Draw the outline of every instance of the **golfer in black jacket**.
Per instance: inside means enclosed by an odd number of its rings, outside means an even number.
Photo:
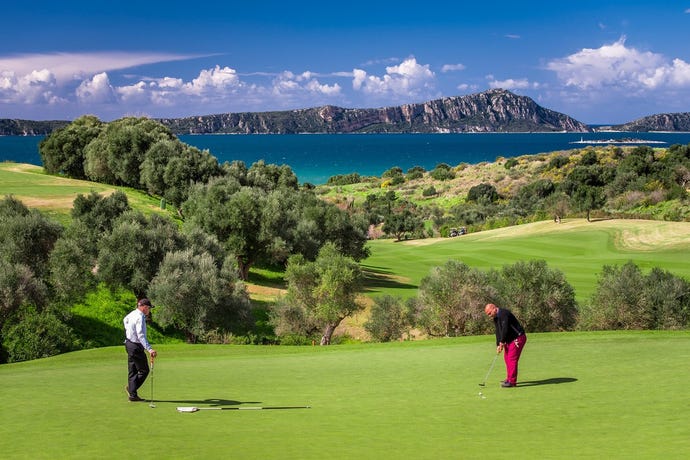
[[[507,309],[499,308],[493,304],[487,304],[485,307],[485,312],[488,316],[492,317],[495,325],[495,330],[497,349],[497,353],[503,352],[507,375],[506,380],[502,382],[501,386],[507,388],[517,386],[518,368],[518,362],[527,340],[525,332],[523,328],[515,316]]]

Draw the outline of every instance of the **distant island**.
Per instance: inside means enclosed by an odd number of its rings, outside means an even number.
[[[368,109],[353,109],[330,106],[285,111],[226,113],[175,118],[156,118],[175,134],[317,134],[366,133],[526,133],[565,132],[585,133],[596,132],[690,132],[690,113],[676,113],[652,115],[625,124],[593,127],[580,122],[567,115],[541,107],[532,98],[517,95],[504,89],[494,89],[464,96],[447,97],[422,103],[405,104],[399,106]],[[17,136],[46,135],[69,124],[73,120],[59,120],[41,121],[10,119],[0,119],[0,135]],[[659,143],[653,141],[615,140],[575,142],[576,143]]]
[[[614,139],[586,140],[581,138],[580,140],[576,141],[571,141],[570,144],[602,144],[606,145],[613,144],[653,144],[666,144],[666,142],[662,141],[640,139],[634,138],[626,138]]]

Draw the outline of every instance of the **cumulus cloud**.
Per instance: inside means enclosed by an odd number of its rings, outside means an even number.
[[[77,88],[75,92],[78,101],[84,104],[88,104],[92,103],[99,104],[111,102],[115,101],[115,93],[113,88],[110,83],[107,73],[103,72],[93,76],[91,79],[84,80]]]
[[[290,71],[284,71],[275,76],[271,83],[270,88],[257,88],[257,94],[262,94],[269,93],[273,104],[277,107],[286,108],[299,106],[304,107],[313,106],[323,104],[329,104],[340,100],[342,96],[342,88],[338,83],[330,84],[326,83],[320,80],[320,78],[327,78],[328,76],[309,71],[298,73],[294,73]]]
[[[59,103],[62,99],[56,92],[57,85],[55,75],[47,69],[33,70],[25,74],[18,74],[10,70],[4,70],[0,71],[0,101],[7,103],[32,104],[52,104]]]
[[[388,103],[401,102],[433,96],[436,76],[427,65],[420,64],[413,56],[386,68],[383,74],[368,73],[361,69],[323,73],[307,70],[300,72],[285,71],[272,73],[256,72],[241,74],[232,67],[218,64],[212,67],[203,68],[193,77],[184,79],[174,75],[134,75],[129,69],[138,65],[185,58],[177,55],[112,53],[94,54],[73,54],[57,53],[6,58],[0,57],[0,102],[38,112],[50,104],[76,116],[85,112],[111,115],[146,112],[154,116],[186,116],[189,112],[206,113],[213,111],[272,110],[347,102],[353,102],[344,94],[342,82],[350,79],[355,97],[364,96]],[[447,64],[442,71],[447,72],[465,69],[463,64]]]
[[[423,95],[429,94],[435,84],[435,74],[429,69],[429,65],[419,65],[414,57],[410,57],[398,65],[386,67],[386,74],[381,77],[367,74],[367,72],[361,69],[354,69],[352,85],[356,91],[362,91],[367,94],[380,96],[391,95],[395,96],[416,97]]]
[[[235,70],[226,66],[222,68],[217,64],[213,69],[205,69],[200,72],[199,76],[190,82],[183,85],[184,93],[200,96],[228,91],[241,85],[240,79]]]
[[[564,58],[553,60],[547,64],[547,69],[554,71],[561,82],[567,86],[582,90],[610,88],[617,88],[630,91],[641,91],[657,89],[662,87],[673,88],[689,87],[690,83],[690,65],[681,59],[674,59],[670,61],[662,55],[646,51],[642,51],[626,46],[624,36],[615,42],[596,49],[585,48],[578,52]]]

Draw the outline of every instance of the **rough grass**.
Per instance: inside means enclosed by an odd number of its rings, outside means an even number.
[[[413,342],[322,347],[285,347],[161,345],[154,372],[154,409],[146,403],[128,403],[123,389],[126,378],[126,357],[123,346],[83,351],[36,361],[0,366],[3,403],[0,407],[0,449],[4,458],[128,458],[135,449],[137,458],[351,459],[414,458],[505,459],[507,449],[526,458],[634,458],[639,459],[684,458],[690,454],[690,417],[685,390],[687,361],[690,357],[690,336],[683,332],[594,333],[531,334],[521,361],[519,388],[499,389],[504,367],[499,359],[485,389],[479,388],[493,358],[493,338],[488,336]],[[176,412],[178,406],[219,407],[296,406],[309,405],[311,409]],[[150,398],[149,381],[140,393]]]

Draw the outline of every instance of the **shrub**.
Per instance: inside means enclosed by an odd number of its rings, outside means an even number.
[[[625,329],[673,329],[687,327],[690,322],[690,283],[658,268],[653,269],[646,277],[637,265],[630,261],[622,266],[604,266],[597,288],[591,299],[589,306],[583,313],[582,326],[587,329],[600,330]]]
[[[404,305],[401,299],[389,295],[385,295],[376,299],[371,311],[370,319],[364,325],[365,330],[369,333],[374,340],[385,342],[398,339],[407,331],[411,328],[412,319],[408,309]]]
[[[8,362],[17,362],[43,358],[70,351],[73,346],[72,330],[65,324],[52,312],[37,312],[33,307],[26,307],[19,321],[3,329],[3,347],[7,355]]]
[[[484,318],[483,308],[487,301],[495,297],[495,290],[489,285],[485,274],[458,261],[450,260],[444,265],[433,269],[431,273],[421,281],[418,293],[417,304],[418,311],[417,323],[431,336],[455,336],[488,333],[492,325]]]
[[[437,192],[436,188],[432,185],[427,188],[424,189],[422,193],[422,196],[427,197],[434,196],[438,193]]]
[[[525,328],[530,331],[541,332],[571,330],[576,325],[578,310],[574,290],[560,270],[549,268],[544,260],[534,260],[527,262],[521,261],[511,265],[506,265],[501,269],[497,282],[499,294],[512,308]]]
[[[509,158],[504,165],[505,169],[511,169],[517,165],[518,165],[518,160],[514,158]]]

